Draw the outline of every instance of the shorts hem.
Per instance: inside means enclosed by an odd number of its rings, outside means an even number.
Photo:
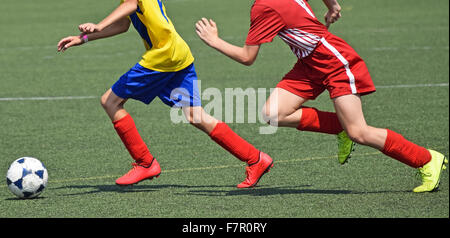
[[[123,99],[128,99],[131,97],[127,96],[126,96],[120,92],[116,89],[115,84],[111,87],[112,92],[117,96]]]
[[[276,88],[280,88],[285,90],[295,95],[303,98],[309,100],[313,100],[317,98],[317,97],[312,96],[308,95],[305,93],[299,91],[289,86],[284,83],[282,83],[283,81],[282,79],[276,86]]]
[[[338,97],[349,95],[359,95],[363,96],[376,92],[376,90],[374,89],[370,89],[368,90],[363,90],[356,93],[348,92],[342,92],[334,94],[330,94],[330,98],[333,99],[337,98]]]

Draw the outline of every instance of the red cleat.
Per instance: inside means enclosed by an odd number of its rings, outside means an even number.
[[[246,180],[236,186],[239,188],[250,188],[256,186],[256,185],[264,174],[268,172],[273,166],[273,161],[271,157],[265,153],[261,152],[260,153],[260,157],[258,162],[254,164],[250,165],[246,167]]]
[[[116,180],[116,184],[120,186],[124,186],[136,184],[144,180],[148,179],[152,179],[155,177],[159,177],[161,170],[159,163],[154,158],[153,160],[150,165],[151,166],[145,167],[136,163],[132,163],[133,167],[128,173],[121,177]]]

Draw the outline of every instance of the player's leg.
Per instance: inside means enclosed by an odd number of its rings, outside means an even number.
[[[183,112],[190,124],[201,130],[211,137],[211,139],[228,151],[240,160],[249,164],[254,164],[258,162],[259,158],[259,151],[252,145],[243,139],[238,135],[225,123],[216,119],[205,112],[201,105],[196,107],[184,107]]]
[[[101,97],[101,104],[110,118],[116,131],[129,153],[136,162],[131,170],[125,175],[116,180],[116,184],[121,185],[129,185],[137,183],[145,179],[149,179],[159,175],[161,170],[159,164],[153,157],[145,143],[138,132],[133,119],[123,107],[127,99],[124,99],[118,96],[110,89]]]
[[[204,109],[200,106],[195,106],[191,107],[182,107],[183,113],[189,123],[198,129],[209,135],[217,125],[217,124],[221,122],[204,111]]]
[[[290,92],[282,88],[275,88],[264,105],[263,112],[264,117],[269,124],[281,127],[289,127],[296,128],[299,130],[325,133],[330,134],[337,134],[343,131],[339,121],[335,113],[322,111],[315,108],[305,107],[301,106],[309,100],[305,98]]]
[[[112,89],[109,89],[102,95],[101,100],[101,104],[107,114],[112,122],[119,120],[126,116],[129,113],[124,109],[124,105],[128,99],[124,99],[116,95],[112,92]]]
[[[246,174],[246,179],[238,185],[238,188],[248,188],[256,186],[260,179],[273,165],[273,161],[270,156],[260,151],[237,134],[225,123],[218,120],[205,112],[201,106],[195,107],[184,107],[183,111],[187,119],[192,125],[201,130],[210,136],[210,138],[241,161],[247,163]]]
[[[267,100],[262,110],[263,117],[267,123],[274,126],[283,127],[287,127],[298,128],[302,115],[302,105],[308,100],[300,96],[294,94],[282,88],[277,87],[273,91]]]
[[[123,176],[116,180],[116,184],[121,185],[131,185],[146,179],[151,179],[158,176],[162,172],[159,164],[150,152],[146,144],[140,135],[137,129],[134,121],[130,114],[124,109],[124,105],[128,98],[132,98],[143,102],[149,104],[153,99],[161,90],[166,80],[166,74],[154,71],[144,68],[137,63],[133,68],[121,77],[101,98],[101,103],[112,122],[117,133],[131,156],[135,161],[131,170]]]
[[[284,127],[290,127],[295,128],[301,131],[307,131],[324,133],[337,135],[338,145],[338,159],[341,164],[346,163],[351,154],[354,149],[354,144],[343,129],[337,117],[336,113],[321,111],[315,108],[306,107],[302,106],[308,99],[282,88],[276,88],[269,97],[264,106],[262,112],[265,119],[270,125]],[[318,94],[322,90],[316,90]],[[300,92],[297,94],[306,93],[308,92]],[[289,87],[291,91],[293,87]]]
[[[110,89],[101,97],[101,104],[105,111],[107,113],[111,120],[117,133],[128,150],[133,159],[138,163],[144,166],[149,166],[154,158],[150,153],[145,143],[138,132],[135,124],[133,119],[129,113],[124,109],[124,105],[127,100],[122,98],[118,96]]]
[[[360,144],[370,146],[379,150],[383,149],[386,139],[387,135],[387,131],[384,129],[375,128],[368,125],[365,120],[362,109],[361,99],[359,95],[346,95],[336,98],[333,100],[337,115],[347,133],[352,140]]]
[[[438,187],[441,171],[445,168],[446,158],[441,154],[437,152],[428,150],[411,142],[396,132],[386,129],[377,128],[367,125],[363,115],[361,99],[359,95],[345,95],[333,99],[334,104],[338,117],[347,133],[352,140],[360,144],[366,145],[378,149],[383,153],[397,160],[414,168],[420,168],[423,180],[423,184],[413,191],[417,192],[433,191]]]
[[[163,102],[170,106],[182,108],[185,116],[190,123],[210,136],[211,139],[239,159],[245,162],[249,165],[247,169],[247,179],[237,187],[254,187],[261,177],[272,165],[272,159],[264,153],[259,151],[252,145],[235,133],[227,124],[216,119],[205,112],[201,106],[201,101],[197,83],[198,80],[194,65],[193,64],[188,67],[176,73],[176,74],[164,89],[159,96]],[[251,171],[249,173],[249,167]]]

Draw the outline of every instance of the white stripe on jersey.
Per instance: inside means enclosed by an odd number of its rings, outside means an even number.
[[[299,58],[303,58],[307,56],[315,49],[317,45],[320,40],[320,37],[310,33],[298,29],[292,28],[294,29],[287,29],[279,32],[280,38],[288,44],[291,48],[295,55]]]
[[[307,6],[305,2],[302,0],[295,0],[300,6],[304,8],[304,9],[308,14],[314,18],[316,18],[315,16],[310,10]]]

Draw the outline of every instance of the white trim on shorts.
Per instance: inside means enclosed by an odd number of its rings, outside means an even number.
[[[320,40],[326,48],[328,48],[343,64],[345,68],[347,75],[349,78],[350,87],[352,92],[352,94],[357,94],[357,90],[355,84],[355,78],[349,67],[349,62],[341,55],[337,49],[327,42],[325,38],[321,38]]]

